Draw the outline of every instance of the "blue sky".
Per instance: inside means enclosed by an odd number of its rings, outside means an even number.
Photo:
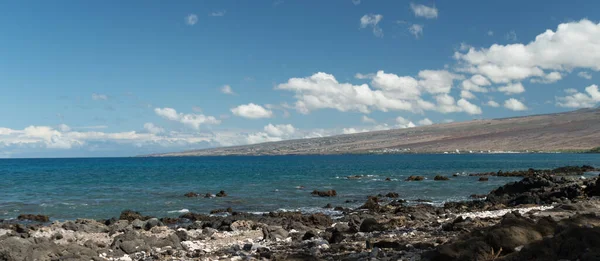
[[[599,105],[600,95],[595,82],[600,65],[600,28],[597,11],[600,7],[598,1],[332,1],[285,1],[61,1],[19,1],[2,3],[0,7],[0,88],[0,157],[57,157],[122,156],[322,136],[486,118],[495,118],[557,112]]]

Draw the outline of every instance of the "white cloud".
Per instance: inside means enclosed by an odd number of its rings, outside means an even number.
[[[421,17],[429,19],[433,19],[438,17],[438,10],[435,6],[429,7],[421,4],[417,4],[411,3],[410,6],[413,12],[416,17]]]
[[[356,79],[371,79],[376,75],[373,73],[364,74],[360,73],[356,73],[355,76]]]
[[[423,119],[418,122],[418,124],[424,126],[428,125],[432,125],[433,123],[430,119],[426,118]]]
[[[421,93],[419,86],[419,82],[414,78],[409,76],[397,76],[399,75],[385,73],[384,71],[378,71],[372,80],[372,85],[377,88],[381,89],[391,94],[395,98],[412,100],[416,99],[420,97]]]
[[[462,85],[463,90],[475,92],[487,92],[488,90],[481,86],[486,86],[491,85],[490,81],[488,79],[481,75],[477,74],[478,75],[474,75],[469,79],[467,79],[463,81],[461,87]]]
[[[268,124],[268,125],[264,127],[264,130],[268,135],[276,137],[288,137],[294,134],[296,130],[291,124],[282,124],[278,125]]]
[[[234,95],[235,95],[235,93],[232,89],[230,85],[225,85],[220,88],[222,89],[220,89],[223,94]]]
[[[543,77],[531,79],[531,82],[534,83],[542,83],[547,84],[556,82],[562,79],[562,75],[558,72],[552,72],[547,74],[542,76]]]
[[[197,129],[202,125],[217,125],[221,123],[221,121],[212,116],[206,116],[202,114],[189,114],[177,113],[176,109],[168,108],[155,108],[154,110],[157,115],[162,117],[168,120],[175,121],[179,122],[187,126]]]
[[[209,16],[216,17],[221,17],[225,15],[226,14],[226,10],[221,10],[223,11],[216,11],[209,14]]]
[[[512,41],[517,41],[517,35],[515,31],[513,30],[512,30],[506,34],[505,37],[507,40]]]
[[[65,124],[59,124],[58,126],[58,130],[60,130],[62,132],[66,132],[71,131],[71,130],[70,126],[69,126]]]
[[[497,102],[493,100],[489,100],[486,104],[491,107],[498,107],[500,106]]]
[[[480,107],[471,103],[468,101],[464,99],[460,99],[457,103],[458,107],[462,109],[461,110],[471,115],[475,115],[482,114],[482,111]]]
[[[94,93],[92,95],[92,99],[95,100],[99,101],[102,100],[108,100],[108,96],[104,94],[100,94]]]
[[[376,120],[369,117],[365,115],[364,114],[361,118],[361,121],[364,123],[374,123],[372,124],[376,123]]]
[[[564,91],[572,95],[570,95],[563,97],[556,97],[557,102],[556,104],[561,107],[576,108],[590,108],[596,106],[600,101],[600,92],[597,85],[591,85],[585,88],[586,93],[580,93],[573,89],[568,89]]]
[[[198,16],[195,14],[189,14],[189,15],[185,17],[185,20],[186,24],[193,26],[194,25],[198,22]]]
[[[259,105],[252,103],[251,103],[244,105],[240,105],[236,107],[231,109],[231,111],[234,115],[242,117],[251,119],[270,118],[273,116],[273,112]]]
[[[164,131],[164,129],[160,127],[155,125],[152,123],[145,123],[144,125],[144,129],[150,133],[155,134],[163,133]]]
[[[488,37],[489,36],[493,36],[494,34],[494,32],[490,30],[487,32]]]
[[[579,92],[575,89],[573,88],[567,88],[569,89],[565,89],[564,92],[568,94],[574,94]]]
[[[377,37],[383,37],[383,31],[378,25],[378,24],[383,18],[383,16],[379,14],[367,14],[363,16],[362,16],[360,20],[360,28],[365,29],[363,28],[371,27],[373,31],[373,34]]]
[[[399,115],[396,119],[396,127],[401,128],[409,128],[416,127],[416,125],[411,121],[400,116]]]
[[[577,75],[582,78],[590,80],[591,78],[592,80],[592,76],[589,72],[583,71],[582,71],[577,74]]]
[[[464,78],[460,75],[456,75],[445,70],[421,70],[418,75],[421,79],[418,84],[425,90],[430,93],[434,94],[445,93],[449,93],[453,85],[453,81]]]
[[[476,96],[474,94],[467,90],[462,90],[460,94],[460,97],[468,100],[471,99],[476,99]]]
[[[459,62],[459,71],[483,75],[497,83],[507,83],[533,77],[540,77],[540,81],[553,82],[562,78],[561,73],[569,73],[576,68],[600,71],[600,25],[585,19],[580,21],[560,24],[555,31],[549,30],[539,35],[532,41],[527,44],[515,44],[503,45],[495,44],[488,48],[477,49],[471,48],[467,53],[456,52],[454,56]],[[547,75],[543,70],[551,70]]]
[[[519,82],[520,83],[509,84],[498,88],[497,90],[506,94],[506,95],[517,94],[525,92],[525,89],[521,83]]]
[[[424,26],[419,24],[412,24],[409,28],[409,32],[417,39],[421,36],[423,35],[423,30]]]
[[[504,107],[510,110],[517,111],[523,111],[528,110],[527,106],[526,106],[521,102],[513,98],[510,98],[504,102]]]

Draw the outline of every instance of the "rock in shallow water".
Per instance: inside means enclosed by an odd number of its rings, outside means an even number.
[[[45,215],[26,214],[22,214],[17,217],[18,220],[27,220],[41,222],[49,222],[49,217]]]

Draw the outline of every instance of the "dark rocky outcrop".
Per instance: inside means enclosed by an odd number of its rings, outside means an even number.
[[[436,181],[444,181],[449,180],[449,178],[445,176],[437,175],[434,177],[435,182]]]
[[[150,219],[151,218],[153,217],[148,216],[144,216],[142,215],[138,212],[130,210],[125,210],[121,212],[119,219],[122,220],[133,221],[136,219],[142,220],[142,221]]]
[[[416,176],[412,175],[410,176],[405,180],[408,181],[420,181],[424,180],[424,177],[422,176]]]
[[[45,215],[26,214],[21,214],[16,218],[19,220],[27,220],[39,222],[49,222],[49,217]]]
[[[220,191],[216,194],[216,197],[227,197],[227,193],[226,195],[225,191],[222,190]]]
[[[197,193],[193,192],[189,192],[183,195],[186,197],[197,197],[200,195]]]
[[[321,197],[333,197],[337,195],[337,192],[334,190],[329,190],[325,191],[313,190],[315,191],[311,192],[311,195],[313,195]]]
[[[477,180],[481,182],[487,181],[490,179],[486,176],[482,176],[484,177],[481,177]]]

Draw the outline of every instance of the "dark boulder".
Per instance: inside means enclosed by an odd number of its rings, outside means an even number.
[[[363,220],[360,226],[359,232],[366,232],[381,231],[385,230],[385,227],[381,224],[380,224],[373,218],[368,218],[364,220]]]
[[[313,195],[321,197],[333,197],[337,195],[337,192],[334,190],[332,190],[322,191],[315,190],[310,194]]]
[[[189,192],[183,195],[186,197],[197,197],[200,195],[197,193],[193,192]]]
[[[226,195],[225,191],[222,190],[220,191],[216,194],[216,197],[227,197],[227,193]]]
[[[436,181],[444,181],[449,180],[449,178],[445,176],[437,175],[434,177],[435,182]]]
[[[380,207],[380,206],[376,197],[369,197],[367,201],[359,208],[362,209],[367,209],[371,211],[378,211]]]
[[[482,176],[484,177],[481,177],[477,180],[481,182],[483,181],[487,181],[490,179],[486,176]]]
[[[386,194],[385,197],[392,198],[398,198],[399,196],[399,194],[394,192],[390,192]]]
[[[16,218],[19,220],[27,220],[39,222],[49,222],[49,217],[45,215],[26,214],[21,214]]]
[[[422,176],[416,176],[412,175],[410,176],[405,180],[408,181],[420,181],[424,180],[424,177]]]
[[[145,216],[143,216],[138,212],[130,210],[123,210],[120,215],[119,220],[127,220],[131,222],[132,221],[136,219],[142,220],[143,221],[149,219],[153,217]]]

